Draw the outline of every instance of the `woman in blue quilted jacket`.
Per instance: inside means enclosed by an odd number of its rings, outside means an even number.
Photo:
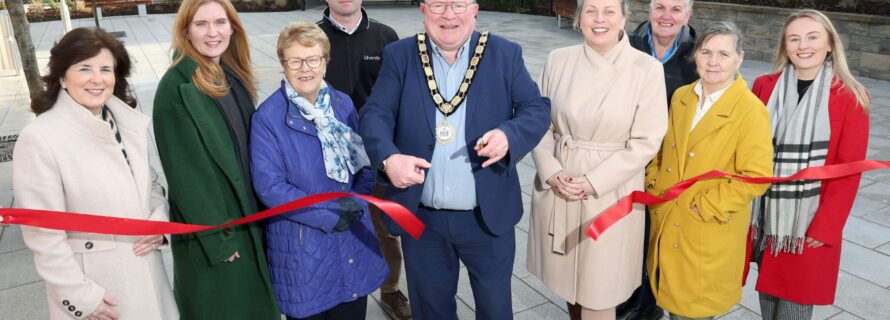
[[[374,180],[361,137],[357,134],[358,118],[353,104],[347,95],[328,86],[323,80],[329,59],[330,45],[324,32],[315,23],[297,22],[285,27],[278,39],[277,52],[285,75],[280,88],[262,103],[253,117],[251,131],[251,163],[254,185],[260,199],[268,206],[276,206],[310,195],[332,191],[370,194]],[[345,198],[292,212],[269,221],[266,226],[267,254],[273,286],[279,307],[288,319],[364,319],[368,295],[379,287],[388,274],[368,212],[368,204],[359,198]]]

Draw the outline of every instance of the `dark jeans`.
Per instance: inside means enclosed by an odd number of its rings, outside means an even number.
[[[298,318],[287,316],[286,320],[329,320],[352,319],[365,319],[367,307],[367,296],[362,296],[356,300],[348,302],[341,303],[328,310],[306,318]]]
[[[655,305],[656,301],[652,291],[646,266],[646,262],[648,255],[651,219],[648,207],[647,206],[645,214],[644,243],[644,249],[643,253],[644,255],[643,264],[642,283],[640,289],[638,289],[640,309]]]

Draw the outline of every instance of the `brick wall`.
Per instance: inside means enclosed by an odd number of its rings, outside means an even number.
[[[778,41],[784,20],[792,10],[788,9],[695,1],[693,18],[690,24],[697,29],[704,29],[709,22],[724,20],[734,21],[745,35],[743,44],[747,59],[773,62],[777,51]],[[846,49],[849,65],[854,74],[875,79],[890,81],[890,17],[828,12],[827,14],[839,32]],[[630,0],[632,13],[627,24],[627,29],[632,31],[640,23],[648,19],[648,0]]]

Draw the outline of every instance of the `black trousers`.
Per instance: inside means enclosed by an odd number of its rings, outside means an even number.
[[[367,301],[367,296],[363,296],[353,301],[341,303],[328,310],[306,318],[296,318],[288,316],[285,318],[288,320],[330,320],[353,319],[366,319]]]
[[[648,248],[650,233],[651,219],[648,206],[645,211],[644,247],[644,259],[641,286],[639,290],[639,301],[640,307],[646,307],[655,305],[656,301],[650,285],[649,277],[646,266],[646,262],[648,254]]]
[[[457,320],[457,307],[455,297],[457,293],[460,263],[463,262],[469,275],[476,311],[476,320],[494,320],[509,319],[513,317],[511,299],[511,279],[513,263],[515,255],[515,232],[513,228],[504,234],[495,236],[483,224],[480,210],[468,211],[439,210],[422,207],[417,210],[417,216],[426,223],[427,227],[418,241],[408,237],[402,237],[402,242],[413,320]]]

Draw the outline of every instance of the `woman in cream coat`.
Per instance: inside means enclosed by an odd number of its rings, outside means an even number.
[[[23,208],[87,213],[126,218],[166,221],[168,216],[166,202],[157,175],[148,164],[148,118],[132,108],[135,102],[127,93],[126,77],[130,70],[130,61],[123,44],[101,30],[78,28],[66,34],[51,51],[48,75],[43,78],[48,93],[32,101],[32,110],[39,116],[21,132],[14,153],[13,185],[16,207]],[[164,236],[117,236],[22,227],[25,244],[33,251],[37,272],[46,282],[50,319],[178,319],[179,315],[159,249],[164,240]]]
[[[615,318],[614,307],[627,299],[640,284],[643,256],[644,212],[640,206],[625,219],[617,223],[596,242],[586,236],[585,229],[599,213],[612,205],[620,198],[643,188],[645,166],[656,153],[667,128],[667,110],[662,66],[653,58],[631,47],[623,28],[626,20],[627,2],[618,0],[586,0],[576,14],[580,28],[586,40],[584,44],[553,50],[545,65],[540,83],[543,95],[550,97],[553,103],[551,129],[532,153],[537,169],[529,232],[527,268],[567,302],[573,319],[606,319]],[[597,28],[607,29],[606,33],[592,32]]]

